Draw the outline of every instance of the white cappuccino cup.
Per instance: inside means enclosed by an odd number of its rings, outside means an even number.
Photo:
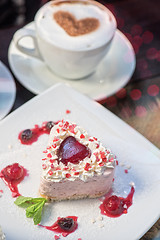
[[[35,30],[26,29],[25,27],[16,32],[13,39],[15,44],[19,51],[23,52],[23,53],[39,59],[45,62],[46,66],[59,76],[69,79],[78,79],[83,78],[93,73],[109,50],[117,27],[115,18],[111,12],[103,5],[93,0],[54,0],[56,1],[51,1],[41,7],[36,14],[34,21],[35,26]],[[25,47],[20,44],[21,39],[28,36],[33,39],[34,49],[30,49]]]

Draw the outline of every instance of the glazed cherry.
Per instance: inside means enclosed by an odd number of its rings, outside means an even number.
[[[26,175],[27,177],[28,175],[27,170],[22,166],[17,163],[13,163],[12,165],[9,165],[4,168],[0,171],[0,177],[8,187],[12,193],[12,197],[17,197],[21,195],[18,190],[18,185],[22,182]]]
[[[11,180],[16,180],[20,179],[23,175],[24,174],[24,170],[23,167],[22,167],[17,163],[13,163],[15,164],[9,165],[5,168],[4,167],[3,173],[5,177]]]
[[[110,217],[118,217],[122,215],[122,214],[126,214],[129,207],[132,205],[133,197],[135,190],[133,186],[132,185],[131,190],[126,198],[120,197],[119,197],[115,195],[109,196],[111,197],[106,196],[103,202],[100,206],[101,212],[104,215],[106,215]]]
[[[71,218],[60,218],[57,222],[61,229],[65,230],[66,231],[72,231],[74,227],[74,220]]]
[[[51,128],[55,125],[53,121],[49,121],[45,124],[47,125],[45,126],[47,130],[51,130]]]
[[[85,157],[90,156],[90,152],[89,148],[88,148],[84,145],[78,142],[73,136],[68,136],[70,137],[65,138],[60,145],[58,153],[58,157],[59,161],[60,161],[66,165],[70,162],[74,164],[78,164],[79,162],[80,161],[84,159]]]
[[[22,140],[27,140],[31,139],[33,134],[32,135],[32,130],[28,129],[27,129],[23,131],[21,135]]]
[[[49,226],[44,226],[40,224],[38,225],[41,227],[43,227],[51,231],[53,231],[57,233],[59,233],[64,237],[65,237],[72,233],[78,228],[78,224],[77,221],[78,217],[74,216],[68,216],[64,218],[60,218],[60,216],[55,223],[53,225]]]
[[[118,215],[122,212],[123,208],[123,204],[124,204],[122,200],[118,197],[114,195],[110,197],[109,197],[105,203],[105,207],[107,211],[111,213],[113,215]]]

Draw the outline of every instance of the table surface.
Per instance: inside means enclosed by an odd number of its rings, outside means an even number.
[[[159,121],[160,117],[160,33],[159,29],[160,21],[160,13],[159,15],[160,4],[160,0],[116,0],[112,1],[101,2],[108,7],[113,12],[117,19],[118,27],[128,38],[134,47],[137,65],[134,73],[128,84],[124,88],[120,89],[117,93],[101,101],[101,104],[119,117],[142,134],[143,135],[159,148],[160,148],[160,125]],[[7,54],[9,45],[16,30],[23,26],[9,25],[0,29],[0,60],[9,67]],[[15,102],[11,111],[13,111],[26,102],[35,96],[35,95],[23,87],[15,78],[17,91]],[[156,223],[141,239],[151,239],[157,236],[158,232],[160,229],[160,219]],[[27,20],[32,22],[32,15],[31,18]]]

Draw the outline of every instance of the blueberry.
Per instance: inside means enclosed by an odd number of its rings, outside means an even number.
[[[48,121],[46,124],[46,128],[49,130],[52,130],[50,129],[54,126],[54,122],[52,121]]]
[[[58,221],[58,225],[59,225],[61,229],[68,231],[71,231],[73,229],[74,225],[74,220],[71,218],[60,218]]]
[[[32,135],[32,131],[29,129],[27,129],[23,131],[21,135],[22,140],[27,140],[31,139]]]

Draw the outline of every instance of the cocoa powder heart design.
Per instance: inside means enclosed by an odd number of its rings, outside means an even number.
[[[95,18],[86,18],[79,20],[76,19],[71,13],[63,11],[58,11],[54,14],[54,18],[57,23],[58,24],[65,30],[68,35],[73,36],[78,36],[90,33],[96,30],[99,26],[99,20]]]

